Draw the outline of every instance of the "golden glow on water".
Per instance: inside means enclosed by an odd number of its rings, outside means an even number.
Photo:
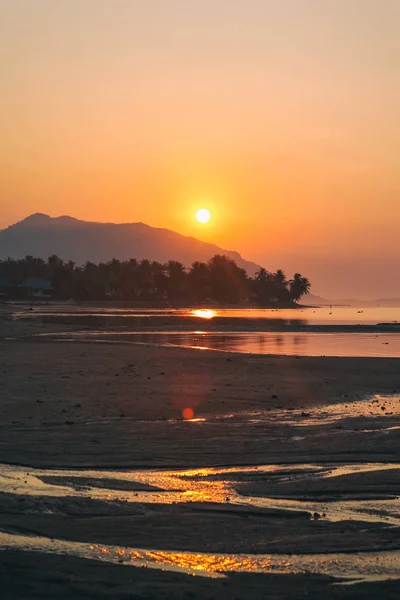
[[[353,553],[287,555],[275,554],[266,555],[242,554],[219,554],[142,549],[68,541],[35,536],[26,536],[0,532],[0,548],[14,548],[63,555],[68,554],[85,558],[101,560],[107,562],[179,572],[207,577],[225,577],[225,573],[234,572],[291,574],[296,573],[316,573],[362,581],[383,580],[391,578],[400,578],[400,553],[395,551],[372,552],[352,554]]]
[[[318,501],[302,501],[261,497],[243,497],[235,491],[235,484],[243,475],[258,478],[269,473],[286,478],[286,471],[291,471],[293,466],[272,465],[256,467],[208,468],[168,471],[78,471],[30,469],[9,465],[0,465],[0,482],[2,490],[9,494],[37,497],[38,508],[43,497],[54,496],[99,499],[149,504],[154,503],[196,502],[196,510],[222,510],[242,511],[249,507],[297,510],[322,513],[326,511],[326,519],[333,521],[344,521],[354,520],[400,526],[400,514],[397,500],[342,501],[325,503]],[[340,554],[286,555],[277,554],[265,555],[194,552],[174,550],[143,549],[75,542],[34,536],[22,536],[0,532],[0,547],[73,555],[110,562],[181,572],[209,577],[222,577],[228,572],[287,573],[321,573],[338,577],[349,577],[360,580],[400,578],[400,553],[396,551]],[[304,477],[312,470],[318,470],[318,477],[335,477],[357,472],[399,468],[397,464],[371,464],[357,465],[296,465],[297,470],[304,469]],[[166,491],[133,492],[97,487],[95,483],[88,485],[90,479],[103,479],[143,483],[157,487]],[[44,482],[39,478],[50,475],[61,480],[74,478],[79,481],[71,486]]]
[[[258,555],[236,554],[214,554],[144,550],[137,550],[113,551],[103,547],[97,549],[103,555],[114,555],[125,562],[140,564],[145,564],[150,567],[214,577],[224,577],[224,573],[235,572],[262,573],[319,573],[358,580],[381,580],[400,577],[400,556],[398,552],[383,552],[375,555],[360,553],[355,556],[350,554],[314,555]]]
[[[191,316],[192,316],[204,319],[210,319],[214,318],[217,314],[218,313],[214,310],[210,309],[196,309],[192,311]]]
[[[92,545],[91,550],[97,550],[101,554],[110,556],[113,554],[127,562],[133,562],[140,561],[147,562],[150,567],[156,565],[162,568],[170,568],[188,573],[195,572],[201,572],[198,574],[211,574],[218,577],[223,577],[222,573],[238,571],[245,572],[267,572],[273,569],[273,560],[269,557],[259,557],[247,555],[231,555],[164,551],[119,549],[114,551],[104,546],[97,547]],[[281,563],[281,568],[289,568],[292,564],[284,557]]]
[[[292,466],[271,465],[262,467],[224,468],[208,468],[174,471],[127,471],[123,472],[107,471],[66,471],[26,469],[9,465],[0,465],[0,486],[4,492],[19,495],[60,497],[69,496],[116,501],[126,500],[133,503],[160,504],[186,503],[190,502],[218,504],[225,507],[229,496],[229,506],[253,507],[294,511],[326,513],[329,521],[360,520],[367,522],[380,522],[400,526],[400,508],[397,500],[341,500],[325,503],[317,500],[301,501],[293,499],[243,496],[235,490],[235,486],[243,472],[252,475],[259,476],[263,473],[281,473],[285,478],[285,470],[291,470]],[[315,465],[296,465],[305,470],[305,476],[310,469],[322,469],[321,476],[330,477],[364,471],[391,469],[399,469],[398,465],[389,463],[384,465],[371,464],[338,466],[330,466],[328,471]],[[120,480],[127,482],[146,484],[160,489],[143,492],[108,489],[94,484],[88,485],[84,482],[86,478]],[[39,477],[50,475],[60,478],[60,483],[45,483]],[[69,477],[77,479],[77,484],[72,486],[62,483]],[[188,421],[188,426],[192,426],[192,421]]]

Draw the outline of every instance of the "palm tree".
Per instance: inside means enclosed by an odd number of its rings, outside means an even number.
[[[285,272],[281,269],[278,269],[274,275],[274,279],[276,283],[286,286],[287,282],[286,276]]]
[[[154,295],[157,300],[162,300],[165,296],[167,292],[168,284],[168,279],[166,273],[166,266],[156,261],[153,261],[151,267],[152,265],[152,279],[154,286]]]
[[[168,277],[168,299],[176,301],[180,299],[184,296],[184,286],[187,275],[186,270],[183,264],[178,261],[170,260],[166,265],[166,269]]]
[[[121,262],[120,268],[119,285],[119,295],[122,300],[128,300],[132,301],[137,299],[138,294],[137,275],[138,267],[138,263],[136,259],[131,259],[128,261]]]
[[[58,267],[63,266],[63,260],[59,257],[57,255],[53,254],[54,255],[49,256],[47,262],[49,266],[50,267],[54,269]]]
[[[141,299],[147,300],[151,295],[153,285],[152,280],[152,268],[151,263],[148,259],[144,259],[139,262],[138,268],[138,280],[139,294]]]
[[[216,255],[209,261],[208,265],[210,276],[210,284],[213,298],[219,302],[227,304],[236,304],[242,300],[247,299],[249,295],[249,289],[247,275],[244,269],[240,269],[234,260],[224,255]]]
[[[268,272],[265,268],[261,267],[260,267],[256,273],[255,276],[255,280],[261,282],[267,282],[269,273]]]
[[[311,285],[308,279],[297,272],[289,282],[283,269],[272,273],[260,266],[252,280],[229,256],[216,255],[207,263],[197,261],[193,263],[187,274],[184,264],[172,259],[166,264],[144,259],[140,261],[133,259],[126,261],[113,260],[97,264],[88,261],[82,266],[76,266],[73,261],[65,262],[54,254],[47,261],[31,256],[18,260],[8,259],[0,262],[0,277],[9,280],[18,294],[18,285],[29,277],[36,277],[50,279],[55,291],[55,297],[60,299],[73,298],[80,300],[97,300],[110,299],[160,301],[167,296],[171,301],[181,304],[189,300],[199,303],[211,300],[216,302],[232,304],[251,300],[262,306],[283,306],[299,301],[301,297],[309,293]]]
[[[204,302],[210,295],[210,276],[209,269],[206,263],[197,261],[192,263],[191,269],[188,274],[188,281],[192,299],[196,302]]]
[[[24,259],[18,261],[19,268],[18,279],[22,280],[31,277],[41,277],[46,278],[48,274],[48,267],[43,259],[34,257],[30,255],[26,255]]]
[[[303,295],[307,295],[310,291],[311,285],[310,281],[305,277],[301,276],[299,273],[295,273],[294,277],[289,283],[289,289],[290,297],[293,301],[298,302]]]
[[[271,274],[269,278],[270,282],[271,295],[271,299],[275,302],[281,303],[285,303],[289,300],[288,283],[285,272],[281,269],[278,269],[275,273]]]

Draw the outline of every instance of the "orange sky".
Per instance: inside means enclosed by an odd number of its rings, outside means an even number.
[[[396,0],[157,0],[5,0],[0,4],[1,77],[0,112],[0,228],[39,210],[52,215],[69,214],[82,219],[108,221],[143,221],[151,225],[166,227],[232,248],[270,268],[299,269],[311,278],[315,294],[371,296],[400,294],[400,283],[393,283],[393,272],[400,259],[397,228],[400,217],[400,121],[398,117],[400,102],[400,2]],[[193,219],[194,210],[204,204],[215,213],[211,226],[201,227]],[[373,280],[370,265],[376,265],[376,276]]]

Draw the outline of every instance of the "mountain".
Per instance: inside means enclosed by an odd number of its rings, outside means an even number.
[[[309,294],[307,297],[307,304],[312,304],[318,306],[355,306],[359,307],[364,305],[373,304],[370,302],[354,299],[346,298],[334,298],[329,299],[313,294]]]
[[[309,305],[318,306],[329,305],[332,303],[329,300],[320,296],[313,294],[310,293],[305,299],[304,297],[302,303]]]
[[[245,260],[236,252],[223,249],[215,245],[182,235],[167,229],[155,228],[142,223],[129,223],[123,224],[88,222],[65,216],[54,218],[44,214],[36,213],[19,222],[0,231],[0,261],[10,257],[16,259],[22,258],[28,255],[46,258],[54,254],[65,260],[71,260],[78,264],[87,262],[106,262],[114,258],[125,260],[132,258],[163,262],[170,260],[177,260],[188,266],[195,261],[206,261],[216,254],[224,254],[235,260],[239,266],[245,269],[252,276],[258,268],[257,264]]]

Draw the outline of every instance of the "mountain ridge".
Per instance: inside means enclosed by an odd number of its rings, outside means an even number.
[[[141,222],[127,223],[104,223],[92,221],[84,221],[65,214],[55,218],[40,212],[32,214],[0,231],[0,259],[13,258],[22,258],[27,255],[39,256],[43,258],[56,254],[65,260],[72,260],[78,264],[87,262],[105,262],[114,258],[125,260],[132,258],[154,260],[164,262],[171,259],[178,260],[187,266],[196,260],[206,261],[216,254],[225,254],[233,259],[252,276],[259,267],[257,264],[246,260],[236,251],[229,250],[165,228],[157,228]]]

